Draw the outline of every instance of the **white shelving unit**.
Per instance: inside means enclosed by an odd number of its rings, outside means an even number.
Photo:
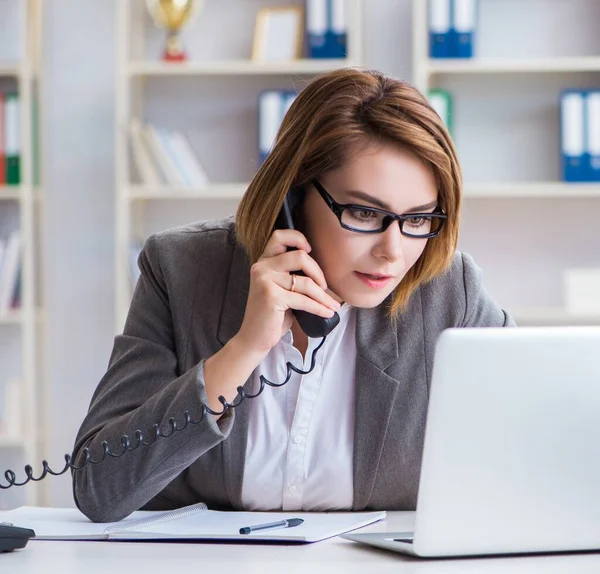
[[[475,56],[471,59],[429,59],[428,1],[413,0],[413,83],[425,94],[432,88],[445,88],[452,94],[454,110],[453,136],[465,174],[464,196],[463,249],[468,252],[481,252],[481,258],[477,260],[491,278],[487,283],[488,288],[522,325],[600,325],[600,312],[572,316],[562,306],[561,274],[565,267],[600,266],[600,229],[591,214],[600,207],[600,183],[571,184],[560,180],[559,92],[562,88],[600,86],[600,43],[592,22],[596,2],[588,0],[561,3],[538,0],[517,3],[480,0]],[[581,223],[568,229],[563,222],[578,217]],[[554,33],[559,26],[563,33],[559,39]]]
[[[43,193],[39,183],[42,179],[39,151],[41,106],[39,97],[41,78],[41,57],[40,42],[42,26],[42,0],[8,0],[0,3],[0,19],[3,23],[3,29],[12,32],[0,44],[0,91],[9,90],[19,93],[19,133],[21,168],[21,181],[19,186],[0,186],[0,213],[16,216],[13,226],[19,230],[22,242],[21,307],[0,316],[0,373],[0,391],[3,395],[8,378],[19,380],[19,411],[16,417],[21,422],[18,434],[0,434],[0,482],[5,485],[4,471],[10,468],[16,472],[18,482],[24,479],[24,464],[31,464],[36,470],[41,469],[40,458],[43,442],[43,435],[39,405],[43,395],[40,362],[40,347],[43,319],[39,269],[41,265],[40,249]],[[25,487],[0,491],[0,509],[22,504],[41,504],[41,490],[37,484],[30,484]],[[38,178],[34,178],[36,160]]]
[[[121,330],[132,295],[130,248],[133,241],[142,240],[152,232],[176,224],[232,214],[257,167],[258,157],[256,129],[259,90],[270,88],[294,89],[314,75],[339,67],[363,65],[362,0],[347,0],[346,13],[348,24],[348,58],[344,60],[302,59],[288,62],[258,63],[250,60],[252,39],[256,14],[261,7],[285,4],[304,4],[300,0],[279,2],[272,0],[237,0],[235,23],[231,19],[232,7],[222,2],[206,3],[205,9],[183,35],[191,59],[183,63],[165,63],[159,59],[165,34],[155,28],[141,0],[117,2],[118,64],[116,107],[117,112],[116,171],[116,288],[117,294],[116,317],[117,332]],[[184,189],[167,186],[151,187],[137,184],[129,153],[128,126],[132,117],[187,129],[191,126],[198,136],[191,142],[211,180],[211,185],[204,189]],[[211,41],[202,43],[208,35]],[[209,29],[214,33],[204,34]]]

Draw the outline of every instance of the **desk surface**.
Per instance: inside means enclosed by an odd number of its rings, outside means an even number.
[[[25,549],[6,554],[0,554],[0,572],[31,573],[44,572],[48,569],[59,571],[63,574],[113,574],[126,573],[163,574],[167,572],[207,572],[221,574],[264,574],[269,571],[278,574],[338,574],[416,573],[421,574],[504,573],[600,573],[600,553],[519,557],[436,560],[423,560],[365,546],[336,537],[321,542],[303,545],[280,545],[132,542],[30,541]],[[411,512],[388,512],[388,519],[366,527],[360,532],[406,531],[411,529],[414,517]]]

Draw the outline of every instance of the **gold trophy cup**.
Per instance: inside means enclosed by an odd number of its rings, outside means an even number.
[[[163,56],[163,60],[171,62],[181,62],[187,60],[187,55],[184,49],[180,36],[181,29],[191,21],[200,11],[202,7],[202,0],[146,0],[147,9],[153,19],[156,26],[167,29],[167,37],[166,44]]]

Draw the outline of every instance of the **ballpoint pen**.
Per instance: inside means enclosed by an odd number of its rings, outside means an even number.
[[[305,520],[298,518],[292,518],[276,522],[257,525],[244,527],[240,528],[239,533],[242,534],[250,534],[251,532],[268,529],[281,528],[286,528],[298,526],[302,524]]]

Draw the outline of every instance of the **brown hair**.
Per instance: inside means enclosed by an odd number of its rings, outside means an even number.
[[[423,95],[409,83],[388,77],[377,71],[366,71],[346,68],[322,74],[309,83],[298,95],[282,122],[273,148],[253,179],[240,203],[236,217],[237,238],[245,248],[252,263],[259,259],[271,234],[286,193],[292,188],[306,188],[312,179],[344,164],[351,147],[368,143],[393,142],[412,152],[432,170],[438,187],[438,201],[448,218],[439,235],[429,240],[423,254],[405,276],[394,293],[390,311],[392,317],[406,308],[410,296],[418,286],[444,272],[450,265],[457,245],[462,185],[462,175],[453,143],[442,121]]]

